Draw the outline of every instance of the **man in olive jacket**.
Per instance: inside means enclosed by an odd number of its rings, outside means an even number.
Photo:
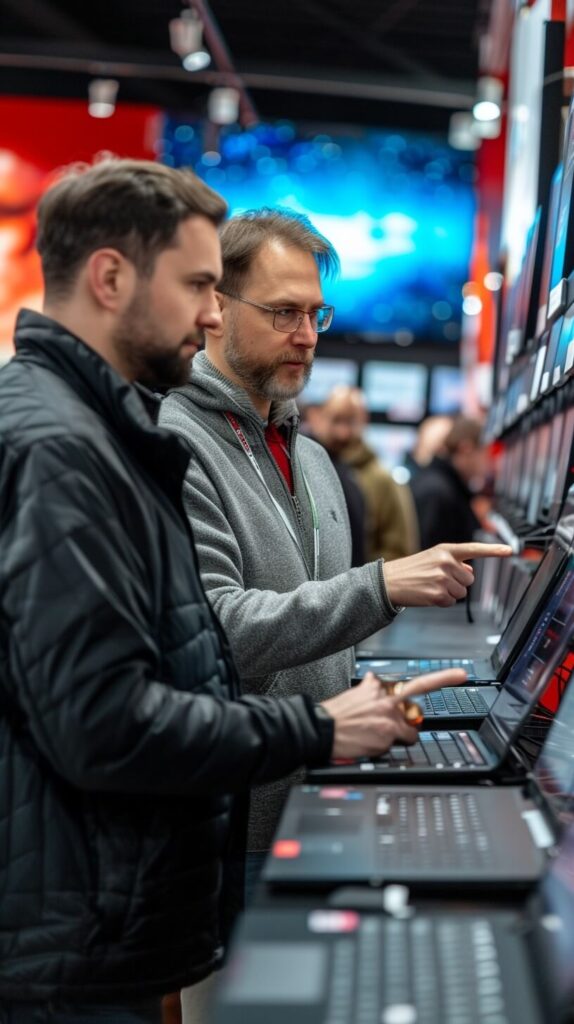
[[[0,373],[0,1021],[12,1024],[65,1024],[101,1020],[135,1024],[159,1021],[159,996],[205,979],[221,960],[221,938],[242,897],[228,865],[241,865],[247,806],[233,805],[230,795],[330,757],[382,751],[396,740],[415,741],[398,698],[385,697],[376,678],[318,707],[303,693],[284,698],[238,697],[237,679],[226,640],[202,588],[180,495],[189,457],[180,439],[156,427],[134,382],[168,386],[186,380],[204,328],[217,326],[220,315],[213,291],[222,271],[217,226],[226,211],[224,201],[191,174],[140,161],[108,161],[62,178],[40,204],[38,241],[46,287],[44,314],[21,312],[16,331],[16,355]]]

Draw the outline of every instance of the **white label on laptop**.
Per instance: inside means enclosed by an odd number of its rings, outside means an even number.
[[[548,317],[552,317],[555,312],[560,308],[563,303],[563,296],[564,280],[562,280],[550,291],[548,305],[548,311],[547,313]]]
[[[556,385],[560,379],[561,375],[561,368],[558,364],[558,366],[555,366],[553,373],[552,381],[553,385]]]
[[[528,395],[525,393],[521,393],[518,399],[517,404],[517,411],[516,409],[518,415],[522,414],[528,405]]]
[[[496,646],[499,642],[501,638],[501,634],[492,634],[486,637],[486,643],[489,645]]]
[[[554,838],[541,813],[538,809],[530,809],[522,812],[522,816],[526,823],[531,833],[532,838],[536,846],[540,849],[548,849],[554,845]]]
[[[544,373],[542,377],[541,386],[541,391],[544,392],[546,391],[549,385],[549,371],[544,372]]]
[[[569,344],[566,356],[565,365],[565,372],[570,370],[574,364],[574,339]]]

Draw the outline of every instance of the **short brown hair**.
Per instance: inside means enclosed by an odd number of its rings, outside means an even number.
[[[218,227],[228,211],[225,201],[189,170],[177,170],[151,161],[127,159],[107,159],[93,165],[77,165],[71,168],[48,190],[39,203],[37,247],[41,257],[46,293],[51,298],[62,298],[68,294],[82,265],[95,250],[112,246],[131,261],[142,275],[150,276],[159,253],[173,244],[179,224],[194,215],[204,216]]]
[[[481,446],[482,427],[480,423],[474,419],[462,416],[458,416],[454,420],[450,430],[445,439],[444,443],[444,447],[450,455],[454,454],[462,443],[469,443],[476,447]]]
[[[288,245],[298,248],[313,255],[321,275],[333,276],[339,271],[339,260],[333,245],[317,231],[306,216],[285,209],[264,207],[260,209],[248,211],[227,221],[220,232],[223,266],[223,274],[219,288],[222,293],[238,294],[262,245],[269,241],[277,239]]]

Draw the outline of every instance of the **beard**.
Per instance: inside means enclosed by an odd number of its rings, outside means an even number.
[[[183,346],[191,344],[201,347],[203,343],[203,333],[198,331],[186,335],[176,343],[166,337],[151,312],[149,299],[142,287],[134,297],[130,305],[123,315],[112,337],[112,342],[124,365],[128,368],[130,380],[134,380],[152,389],[163,390],[183,385],[189,380],[193,355],[183,352]]]
[[[292,355],[278,357],[271,363],[263,363],[246,352],[234,330],[225,341],[223,354],[227,364],[248,391],[268,401],[293,399],[303,390],[311,375],[313,363],[313,354],[309,358],[297,359]],[[304,367],[302,379],[297,383],[282,383],[276,379],[278,369],[287,362],[300,362]]]

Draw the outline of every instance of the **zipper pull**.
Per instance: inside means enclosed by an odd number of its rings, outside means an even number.
[[[298,497],[295,495],[291,495],[297,518],[299,524],[302,528],[303,523],[303,519],[302,514],[300,503]]]

